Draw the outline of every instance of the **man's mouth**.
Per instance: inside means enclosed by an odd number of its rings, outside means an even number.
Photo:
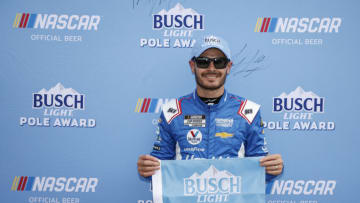
[[[204,76],[203,77],[210,79],[215,79],[220,76],[218,75],[220,74],[214,73],[207,73],[202,75]]]

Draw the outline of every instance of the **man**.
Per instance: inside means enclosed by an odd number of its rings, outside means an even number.
[[[196,90],[192,93],[170,102],[164,105],[159,121],[159,130],[158,137],[154,145],[153,150],[150,155],[141,155],[138,160],[138,173],[144,177],[148,177],[154,174],[160,167],[158,159],[197,159],[201,158],[210,159],[259,156],[264,156],[260,161],[260,165],[266,167],[267,181],[282,173],[283,165],[283,161],[280,154],[268,155],[259,108],[260,105],[230,93],[225,90],[224,86],[226,78],[230,71],[232,64],[229,47],[225,40],[217,36],[209,35],[197,40],[192,50],[192,57],[189,63],[192,72],[195,76],[196,84]]]

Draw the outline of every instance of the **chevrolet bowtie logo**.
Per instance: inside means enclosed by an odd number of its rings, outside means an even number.
[[[233,134],[232,134],[225,132],[219,132],[221,133],[216,133],[215,136],[217,137],[226,138],[233,137]]]

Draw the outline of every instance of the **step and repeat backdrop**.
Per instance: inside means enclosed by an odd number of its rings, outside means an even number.
[[[0,2],[0,105],[0,202],[27,203],[92,203],[104,202],[152,203],[151,184],[138,175],[136,164],[139,155],[149,153],[156,138],[157,122],[162,105],[170,100],[194,91],[195,83],[188,64],[191,48],[194,44],[196,36],[207,34],[219,35],[227,40],[232,51],[233,67],[226,81],[227,91],[247,98],[260,104],[270,153],[281,153],[285,163],[285,172],[266,187],[266,203],[323,203],[358,202],[356,194],[360,181],[358,174],[360,163],[358,156],[360,139],[358,134],[359,98],[359,25],[357,17],[359,2],[334,0],[274,1],[261,0],[251,1],[230,0],[226,1],[145,0],[109,1],[82,0],[44,1],[6,0]]]

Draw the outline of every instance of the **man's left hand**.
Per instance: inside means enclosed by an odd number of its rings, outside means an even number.
[[[260,159],[260,165],[264,167],[265,167],[266,171],[267,174],[274,175],[278,175],[282,173],[283,167],[283,161],[280,154],[271,154],[273,155],[268,155]]]

